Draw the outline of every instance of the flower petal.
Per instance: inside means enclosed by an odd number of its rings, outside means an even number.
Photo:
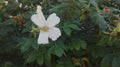
[[[41,9],[41,6],[37,6],[37,14],[32,15],[31,18],[31,19],[34,23],[40,27],[43,27],[44,26],[46,21],[45,22],[45,18]]]
[[[47,26],[49,27],[53,27],[59,23],[60,22],[60,18],[54,13],[50,15],[47,20]]]
[[[40,5],[39,6],[38,4],[36,13],[41,13],[42,11],[42,9]]]
[[[55,28],[51,28],[48,30],[48,34],[49,38],[53,40],[53,41],[57,40],[57,37],[58,39],[61,35],[61,32],[59,28],[53,27]]]
[[[48,33],[46,32],[40,31],[40,33],[38,39],[38,44],[48,44],[49,43],[48,38]]]

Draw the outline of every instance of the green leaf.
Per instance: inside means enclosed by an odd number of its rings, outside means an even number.
[[[67,50],[67,48],[63,42],[61,41],[57,43],[59,44],[57,46],[64,50]]]
[[[112,67],[120,67],[120,58],[116,57],[115,57],[112,62]]]
[[[87,47],[87,45],[85,41],[79,40],[77,40],[73,42],[73,45],[76,50],[79,50],[81,48],[86,49]]]
[[[106,30],[108,26],[107,23],[102,16],[99,16],[97,20],[98,22],[99,27],[103,30]]]
[[[74,44],[70,44],[65,47],[68,47],[68,49],[73,50],[75,48]]]
[[[54,53],[54,52],[56,48],[57,47],[54,46],[50,47],[48,52],[50,53]]]
[[[97,7],[97,2],[96,4],[95,0],[89,0],[90,3],[95,7]]]
[[[79,50],[80,48],[80,43],[76,42],[78,43],[74,44],[73,45],[76,50]]]
[[[30,32],[31,28],[32,28],[32,24],[31,21],[27,21],[24,25],[24,30],[23,28],[22,33]]]
[[[81,40],[79,43],[80,43],[80,47],[84,49],[87,49],[87,43],[86,42]]]
[[[39,48],[39,46],[35,40],[36,43],[32,44],[32,47],[36,50],[40,49]]]
[[[75,30],[80,30],[80,29],[77,25],[73,24],[70,24],[69,27]]]
[[[20,43],[21,47],[21,52],[23,52],[23,53],[28,50],[29,50],[30,47],[32,47],[37,50],[38,50],[39,46],[39,44],[38,46],[34,38],[26,38]]]
[[[27,59],[27,63],[30,63],[36,60],[38,56],[38,53],[34,52],[32,53],[31,53]]]
[[[37,58],[37,62],[40,66],[41,65],[44,63],[44,54],[43,54],[39,55],[39,57]]]
[[[64,51],[62,48],[57,47],[55,51],[55,54],[59,57],[61,57],[63,55]]]
[[[50,60],[51,58],[51,52],[49,51],[48,50],[45,54],[45,59]]]
[[[111,67],[113,58],[113,55],[109,54],[107,55],[103,58],[101,63],[101,67]]]
[[[72,30],[68,27],[66,27],[63,29],[66,34],[70,36],[72,32]]]
[[[29,40],[26,40],[26,42],[21,44],[21,52],[23,52],[23,53],[28,50],[31,46],[30,43],[31,45],[31,41],[28,41],[31,39],[27,39]]]

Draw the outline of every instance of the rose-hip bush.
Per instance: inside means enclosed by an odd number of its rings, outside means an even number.
[[[119,18],[120,12],[120,1],[118,0],[0,0],[0,67],[120,67],[120,16]],[[37,41],[39,34],[39,30],[37,26],[32,22],[31,17],[32,15],[36,13],[37,5],[41,5],[45,18],[48,18],[49,14],[56,13],[57,16],[60,17],[60,22],[57,26],[61,31],[61,36],[55,41],[49,40],[49,43],[44,45],[42,44],[38,44]]]

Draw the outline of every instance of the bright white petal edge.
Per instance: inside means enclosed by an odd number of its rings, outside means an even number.
[[[58,39],[61,35],[61,32],[59,28],[54,27],[54,28],[49,29],[48,34],[49,38],[53,40],[54,41]]]
[[[46,21],[43,19],[42,18],[40,15],[41,14],[35,14],[33,15],[32,15],[31,19],[33,22],[33,24],[34,22],[37,26],[42,27],[46,24],[44,22]]]
[[[37,10],[36,13],[38,14],[33,14],[31,17],[31,19],[34,23],[40,27],[43,27],[44,26],[46,21],[42,11],[41,6],[37,6]]]
[[[54,13],[53,13],[48,17],[47,22],[47,26],[49,27],[53,27],[59,23],[60,23],[60,18]]]
[[[49,43],[48,38],[48,33],[46,32],[40,31],[38,39],[38,44],[48,44]]]

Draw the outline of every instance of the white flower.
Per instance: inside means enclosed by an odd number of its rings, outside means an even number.
[[[18,0],[16,0],[16,3],[19,3]]]
[[[19,5],[20,9],[22,7],[22,3],[20,3]]]
[[[32,15],[31,19],[40,29],[40,31],[38,39],[38,44],[45,44],[49,43],[49,39],[48,41],[49,38],[53,40],[51,41],[54,41],[58,39],[61,35],[61,32],[59,28],[55,27],[59,22],[60,24],[60,18],[58,16],[57,17],[55,13],[51,14],[46,21],[42,11],[41,6],[37,6],[37,12],[36,10],[37,13],[33,15]]]
[[[8,5],[8,1],[3,1],[3,3],[5,3],[6,7]]]

